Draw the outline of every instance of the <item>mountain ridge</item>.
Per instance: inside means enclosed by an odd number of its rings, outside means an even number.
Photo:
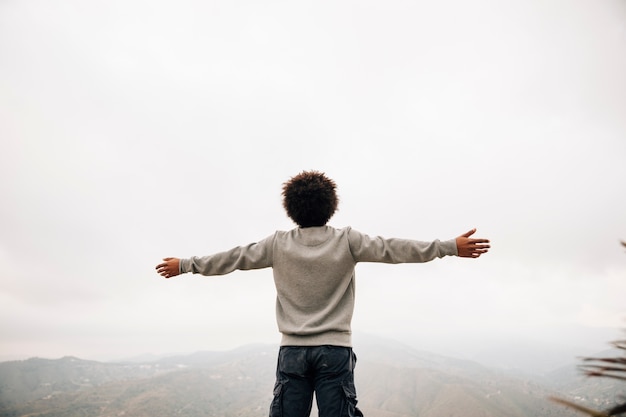
[[[0,363],[0,415],[4,417],[36,416],[41,417],[104,417],[122,415],[137,417],[184,416],[249,417],[266,415],[272,393],[278,345],[251,344],[227,351],[200,351],[185,355],[174,355],[147,362],[99,362],[68,356],[57,359],[34,358]],[[588,388],[576,381],[572,373],[564,373],[562,382],[526,379],[470,361],[417,350],[408,345],[384,338],[366,337],[358,340],[356,378],[360,407],[370,417],[440,417],[445,416],[486,417],[506,415],[510,417],[566,417],[570,411],[548,401],[547,396],[556,394],[570,398]],[[604,386],[595,390],[609,396]]]

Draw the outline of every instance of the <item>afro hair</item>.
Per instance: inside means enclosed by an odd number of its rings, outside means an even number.
[[[323,173],[316,171],[303,171],[282,185],[283,205],[289,217],[299,226],[304,228],[309,227],[324,226],[337,210],[338,204],[338,198],[336,192],[336,186],[335,182]]]

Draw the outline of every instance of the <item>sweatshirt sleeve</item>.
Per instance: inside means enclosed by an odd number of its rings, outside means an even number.
[[[437,240],[426,242],[421,241],[395,238],[372,237],[354,230],[350,229],[348,233],[348,238],[351,251],[356,262],[404,263],[422,263],[446,256],[454,256],[458,255],[455,239],[443,241]]]
[[[248,270],[266,268],[272,266],[273,252],[273,236],[271,236],[257,243],[252,243],[246,246],[239,246],[227,251],[201,257],[196,256],[180,260],[180,273],[197,273],[208,276],[217,275],[224,275],[237,270]]]

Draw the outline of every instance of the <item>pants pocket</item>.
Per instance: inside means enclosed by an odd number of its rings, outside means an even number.
[[[282,406],[282,395],[284,383],[283,381],[277,381],[274,387],[273,394],[274,396],[270,406],[270,410],[269,417],[282,417],[283,413]]]
[[[349,380],[343,382],[342,385],[343,392],[345,399],[345,404],[342,411],[342,417],[363,417],[362,412],[357,408],[356,389],[354,383]]]

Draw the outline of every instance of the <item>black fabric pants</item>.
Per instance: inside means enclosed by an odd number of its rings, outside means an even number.
[[[363,417],[362,413],[356,406],[357,402],[354,381],[354,370],[356,363],[356,356],[350,347],[330,346],[281,346],[279,352],[273,400],[270,409],[270,417],[309,417],[312,406],[313,392],[315,394],[320,417]]]

